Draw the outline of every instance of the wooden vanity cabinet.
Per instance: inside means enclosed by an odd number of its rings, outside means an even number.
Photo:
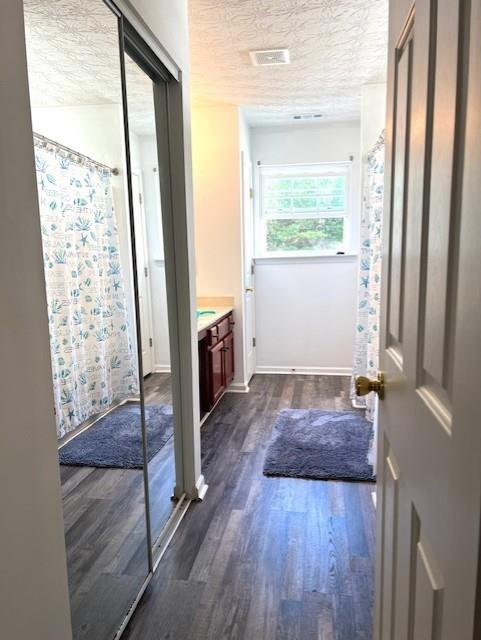
[[[229,313],[199,334],[199,369],[200,391],[200,402],[201,414],[210,411],[222,396],[226,388],[232,381],[234,377],[234,348],[233,329],[234,323],[232,313]]]

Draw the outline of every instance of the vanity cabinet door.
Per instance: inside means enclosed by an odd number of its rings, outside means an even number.
[[[224,342],[224,362],[225,384],[226,387],[231,383],[234,377],[234,348],[233,333],[231,332],[225,337]]]
[[[210,366],[211,399],[212,405],[215,404],[222,394],[225,388],[224,359],[224,341],[222,341],[210,348],[209,352]]]
[[[223,340],[226,335],[231,331],[232,315],[228,316],[230,317],[225,318],[219,322],[214,326],[208,330],[209,344],[211,347]]]

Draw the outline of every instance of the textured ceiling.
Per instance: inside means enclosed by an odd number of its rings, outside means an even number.
[[[249,121],[255,125],[291,122],[294,114],[321,113],[326,120],[347,120],[360,118],[360,93],[362,84],[385,81],[388,19],[388,0],[189,0],[192,97],[195,102],[223,102],[245,106]],[[249,50],[279,48],[288,47],[292,58],[290,65],[275,67],[253,67],[248,54]]]
[[[121,93],[117,19],[101,0],[24,0],[30,93],[33,107],[94,105],[107,104],[121,104]],[[152,82],[131,59],[126,58],[126,71],[129,107],[129,120],[132,130],[140,134],[154,133]]]
[[[384,81],[387,34],[387,0],[189,0],[192,94],[195,102],[222,102],[243,105],[252,124],[290,123],[294,114],[321,113],[324,120],[358,119],[360,114],[360,90],[363,83]],[[48,106],[92,104],[119,104],[121,100],[116,19],[100,0],[24,0],[29,60],[29,71],[31,95],[34,106]],[[129,112],[132,128],[142,135],[153,131],[151,80],[127,59]],[[278,67],[252,67],[248,53],[250,49],[289,47],[292,64]]]

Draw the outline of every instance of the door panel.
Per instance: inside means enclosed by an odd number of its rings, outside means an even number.
[[[413,627],[413,640],[428,638],[435,640],[440,637],[442,626],[442,596],[443,592],[442,581],[437,576],[437,572],[422,541],[416,543],[415,576],[413,586],[416,594]]]
[[[455,231],[451,226],[452,218],[457,213],[451,202],[451,195],[453,184],[453,158],[455,139],[455,127],[458,50],[458,31],[460,4],[457,0],[439,3],[437,19],[436,76],[433,119],[432,163],[431,172],[430,201],[427,224],[427,245],[421,266],[421,276],[426,282],[426,293],[421,302],[421,312],[425,314],[424,342],[422,349],[421,377],[432,389],[447,390],[447,375],[451,364],[448,359],[450,341],[448,303],[452,298],[452,288],[449,282],[450,262],[450,244],[455,242]],[[434,391],[438,397],[440,391]],[[450,46],[445,46],[449,39]]]
[[[231,332],[224,340],[224,360],[225,382],[226,387],[231,383],[234,377],[234,344],[233,335]]]
[[[396,168],[393,179],[392,228],[390,246],[389,326],[389,343],[396,351],[400,362],[402,362],[402,346],[404,282],[405,266],[405,228],[409,150],[409,137],[411,102],[412,60],[413,34],[411,30],[403,47],[398,50],[396,73],[395,137],[394,142],[395,164]]]
[[[223,355],[224,343],[225,342],[221,341],[213,347],[209,349],[210,366],[211,376],[211,392],[212,404],[214,404],[222,394],[225,388],[224,381],[224,359]]]
[[[386,152],[383,298],[381,360],[387,383],[385,400],[380,403],[378,459],[378,515],[375,635],[376,640],[407,639],[466,640],[474,638],[481,501],[481,441],[477,403],[481,341],[481,277],[480,238],[481,141],[479,76],[481,64],[481,11],[478,3],[446,0],[418,0],[412,9],[410,1],[391,1]]]
[[[389,637],[393,631],[391,629],[394,618],[393,612],[395,604],[394,599],[395,567],[396,542],[397,530],[398,504],[398,488],[399,472],[395,461],[391,451],[385,458],[384,463],[384,501],[383,505],[385,534],[384,539],[384,558],[382,579],[383,589],[383,605],[381,625],[382,637]]]

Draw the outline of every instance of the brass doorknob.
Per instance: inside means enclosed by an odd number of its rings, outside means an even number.
[[[370,379],[364,376],[356,376],[355,383],[356,395],[363,396],[371,392],[376,392],[381,400],[384,398],[385,384],[385,378],[384,373],[379,372],[376,379]]]

